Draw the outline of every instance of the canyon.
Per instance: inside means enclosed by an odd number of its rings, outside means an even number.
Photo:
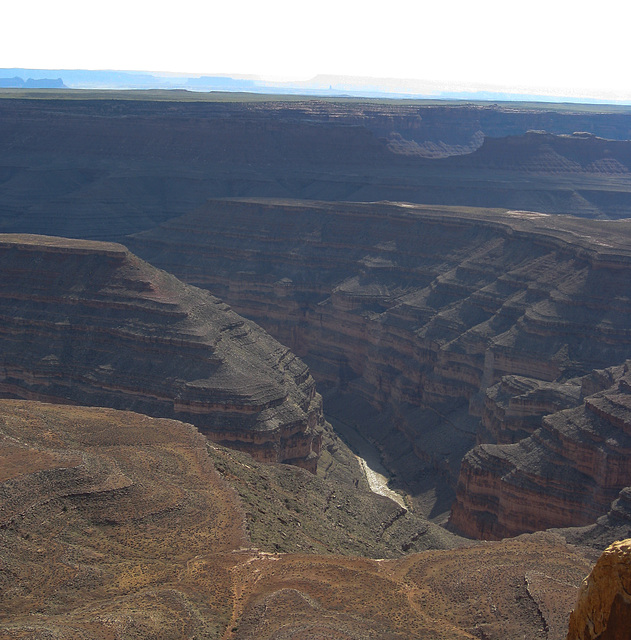
[[[0,95],[0,424],[3,457],[0,493],[4,605],[0,625],[7,637],[154,637],[253,638],[563,638],[580,582],[602,549],[631,531],[631,110],[607,106],[451,104],[251,97],[82,93],[50,91],[37,99]],[[345,438],[374,448],[398,493],[397,502],[373,493]],[[172,563],[160,560],[172,544],[178,548]],[[78,594],[90,594],[83,609]]]
[[[128,245],[145,258],[189,282],[216,292],[243,314],[253,319],[307,361],[330,407],[340,407],[344,420],[359,423],[357,405],[367,405],[380,415],[389,411],[389,421],[373,425],[360,422],[396,470],[401,451],[413,451],[415,460],[405,459],[398,470],[406,478],[414,466],[429,465],[444,482],[455,485],[463,455],[478,444],[460,472],[459,495],[451,524],[471,537],[501,537],[544,528],[586,525],[605,513],[618,492],[631,482],[627,467],[606,481],[596,473],[584,477],[587,452],[598,448],[594,439],[573,460],[567,451],[568,438],[553,448],[566,454],[558,463],[566,475],[572,467],[580,477],[566,483],[565,508],[551,501],[552,483],[544,462],[553,455],[539,446],[541,470],[529,472],[534,488],[513,489],[511,521],[496,530],[482,524],[500,490],[493,483],[507,474],[506,466],[482,454],[486,442],[500,447],[526,439],[511,449],[517,458],[528,458],[534,431],[552,420],[543,416],[586,403],[587,413],[598,403],[600,421],[614,409],[601,400],[584,398],[599,390],[595,370],[630,358],[629,283],[631,225],[627,220],[603,222],[517,211],[469,209],[388,203],[356,204],[235,199],[210,202],[199,210],[128,239]],[[602,470],[629,454],[623,431],[610,455],[599,452]],[[524,501],[533,505],[530,520],[524,513]],[[603,375],[610,387],[617,381],[615,374]],[[627,410],[619,395],[615,411]],[[484,475],[478,481],[472,466]],[[582,504],[582,513],[568,503]]]
[[[576,107],[565,105],[405,103],[394,101],[312,100],[296,97],[270,99],[264,96],[163,93],[146,100],[136,93],[47,92],[33,100],[4,93],[0,102],[0,231],[120,241],[125,235],[146,230],[204,204],[208,198],[264,197],[373,202],[383,200],[462,206],[499,207],[609,219],[627,217],[631,204],[630,145],[631,114],[622,107]]]

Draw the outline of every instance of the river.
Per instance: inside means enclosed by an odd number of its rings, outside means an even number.
[[[378,450],[360,433],[350,425],[328,414],[327,419],[331,424],[336,432],[348,445],[356,457],[364,473],[369,486],[373,492],[386,497],[392,500],[403,508],[407,509],[403,496],[388,487],[388,473],[381,463]]]

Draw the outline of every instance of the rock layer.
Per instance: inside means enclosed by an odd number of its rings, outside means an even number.
[[[396,429],[419,458],[440,467],[458,457],[451,445],[468,448],[474,444],[476,430],[462,429],[462,414],[481,415],[485,390],[509,375],[536,378],[537,393],[530,396],[531,408],[523,407],[524,421],[536,403],[540,416],[557,402],[578,403],[577,388],[552,392],[553,384],[631,357],[630,286],[631,253],[628,249],[631,225],[625,221],[603,223],[523,212],[421,206],[387,203],[353,204],[260,200],[212,201],[195,213],[169,221],[157,229],[130,238],[127,244],[142,256],[193,284],[214,290],[239,311],[259,323],[308,362],[317,380],[363,399],[375,409],[393,411],[390,429]],[[438,422],[438,427],[428,443],[426,425]],[[397,443],[401,440],[392,432],[382,439]],[[546,387],[552,395],[544,400]]]
[[[516,444],[502,445],[480,445],[466,455],[462,465],[457,494],[450,521],[454,528],[470,536],[497,539],[523,532],[555,527],[589,525],[606,512],[611,503],[623,489],[631,484],[631,377],[626,369],[616,384],[606,391],[587,397],[580,407],[561,411],[544,417],[541,428]]]
[[[602,554],[590,574],[584,581],[579,592],[577,604],[570,617],[567,640],[628,640],[631,627],[631,538],[611,544]]]
[[[323,424],[321,401],[307,366],[253,323],[240,317],[220,300],[144,263],[120,245],[34,236],[4,236],[0,236],[0,317],[0,392],[5,396],[74,404],[106,406],[190,421],[214,440],[248,451],[260,460],[293,462],[314,471],[320,447],[320,430]]]
[[[257,99],[162,93],[159,100],[125,99],[118,94],[96,92],[93,99],[80,99],[75,92],[53,99],[0,99],[0,231],[34,233],[119,241],[124,235],[150,228],[169,218],[189,212],[212,197],[260,196],[369,202],[386,200],[467,206],[503,207],[604,218],[627,217],[631,208],[630,113],[580,110],[573,111],[566,105],[552,109],[495,106],[374,103],[357,101]],[[526,133],[531,130],[546,130],[548,134]],[[578,131],[595,135],[570,135]]]
[[[511,375],[504,376],[500,382],[486,390],[481,422],[478,438],[478,442],[505,444],[514,443],[532,434],[541,424],[541,420],[545,415],[580,404],[581,386],[576,379],[565,383],[547,382],[532,378]]]

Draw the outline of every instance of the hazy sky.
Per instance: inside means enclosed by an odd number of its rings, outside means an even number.
[[[464,82],[470,88],[484,89],[489,84],[525,91],[624,99],[631,99],[631,75],[626,67],[630,57],[626,2],[605,0],[587,6],[563,0],[534,0],[511,2],[495,0],[400,1],[379,2],[332,0],[305,3],[294,0],[176,1],[167,3],[126,0],[95,2],[68,0],[13,0],[2,8],[3,26],[0,42],[0,67],[113,69],[193,72],[203,74],[250,74],[273,79],[306,79],[323,74],[420,79],[443,82],[446,88],[456,88]]]

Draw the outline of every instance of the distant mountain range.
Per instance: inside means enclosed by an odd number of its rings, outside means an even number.
[[[283,82],[266,80],[253,76],[203,75],[180,73],[103,70],[80,70],[5,68],[0,70],[0,88],[38,88],[105,89],[147,89],[184,90],[200,92],[220,91],[225,92],[244,92],[285,95],[292,94],[327,97],[358,97],[404,99],[432,99],[480,101],[532,101],[555,102],[608,103],[613,101],[590,98],[520,93],[513,93],[505,87],[487,87],[481,91],[478,87],[462,85],[455,87],[442,83],[422,80],[319,75],[309,80]],[[620,104],[631,104],[630,102],[612,102]]]

